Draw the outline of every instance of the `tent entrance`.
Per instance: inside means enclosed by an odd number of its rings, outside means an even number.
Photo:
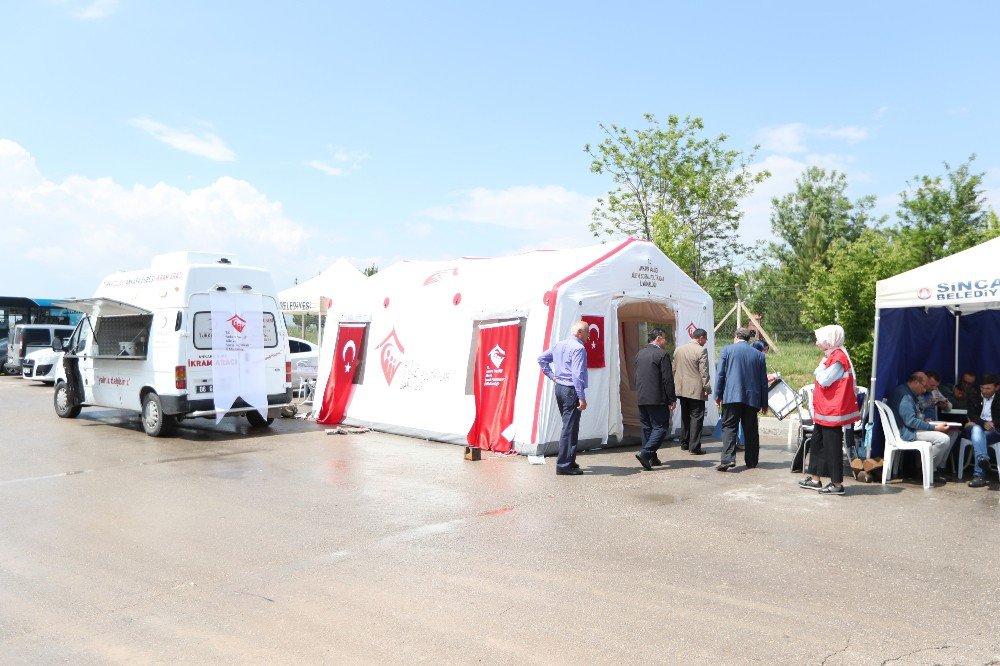
[[[635,357],[639,350],[646,345],[648,332],[656,328],[665,329],[667,340],[667,350],[672,356],[675,343],[676,316],[673,308],[666,302],[650,300],[643,300],[627,297],[620,300],[617,307],[618,347],[620,378],[617,389],[619,393],[624,440],[641,439],[641,430],[635,381]]]

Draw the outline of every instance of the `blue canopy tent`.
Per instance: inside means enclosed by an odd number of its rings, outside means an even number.
[[[936,370],[941,374],[943,383],[953,383],[960,372],[971,371],[979,376],[986,372],[1000,372],[1000,261],[1000,237],[942,259],[878,282],[876,292],[875,343],[869,396],[875,400],[883,399],[915,370]],[[870,456],[880,457],[884,446],[880,425],[876,420]]]

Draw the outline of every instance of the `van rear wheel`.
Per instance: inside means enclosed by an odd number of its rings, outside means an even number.
[[[62,418],[74,418],[78,416],[81,410],[81,406],[71,395],[66,381],[59,381],[55,388],[53,401],[55,410],[58,416]]]
[[[273,423],[274,419],[273,417],[263,418],[258,411],[254,410],[246,413],[247,419],[251,427],[265,427],[269,426]]]
[[[176,429],[177,421],[176,416],[164,414],[161,401],[156,393],[150,392],[143,398],[142,407],[142,422],[143,428],[147,435],[154,437],[170,436]]]

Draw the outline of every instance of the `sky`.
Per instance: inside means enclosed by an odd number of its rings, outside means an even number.
[[[243,262],[272,269],[279,289],[313,276],[342,256],[361,267],[400,260],[497,255],[598,243],[588,230],[595,199],[614,187],[608,177],[592,174],[583,147],[601,141],[600,122],[642,128],[644,113],[702,116],[708,135],[727,134],[730,147],[755,154],[752,167],[773,173],[743,204],[742,237],[748,241],[768,238],[770,198],[788,193],[808,164],[847,173],[851,196],[877,195],[879,212],[892,214],[907,183],[919,174],[943,174],[943,161],[956,165],[975,153],[993,206],[1000,209],[1000,94],[996,42],[1000,3],[846,2],[837,5],[795,2],[370,2],[153,2],[149,0],[0,0],[0,236],[5,247],[0,295],[85,297],[112,271],[144,268],[155,254],[178,250],[235,251]]]

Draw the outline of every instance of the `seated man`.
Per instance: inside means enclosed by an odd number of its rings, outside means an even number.
[[[946,399],[950,401],[953,409],[968,409],[968,397],[978,393],[977,384],[977,378],[975,373],[967,371],[962,373],[957,383],[953,386],[942,386],[941,390]]]
[[[951,404],[940,391],[939,388],[941,381],[941,376],[935,371],[929,370],[925,372],[927,379],[927,391],[919,397],[919,402],[924,418],[931,420],[937,420],[939,415],[939,410],[948,411],[951,409]]]
[[[971,440],[975,452],[976,462],[973,479],[968,485],[975,488],[988,486],[986,475],[990,462],[987,445],[1000,442],[1000,433],[996,430],[1000,423],[1000,400],[995,399],[1000,379],[995,374],[985,373],[981,380],[979,393],[968,393],[968,413],[969,423],[965,426],[964,435]]]
[[[930,443],[933,457],[935,471],[945,465],[953,442],[947,433],[948,427],[942,423],[934,425],[924,420],[918,404],[918,396],[927,392],[927,377],[923,372],[917,371],[910,375],[906,383],[898,386],[893,390],[888,399],[888,404],[894,415],[901,438],[905,441],[925,441]],[[934,472],[934,483],[945,482],[944,476]]]

